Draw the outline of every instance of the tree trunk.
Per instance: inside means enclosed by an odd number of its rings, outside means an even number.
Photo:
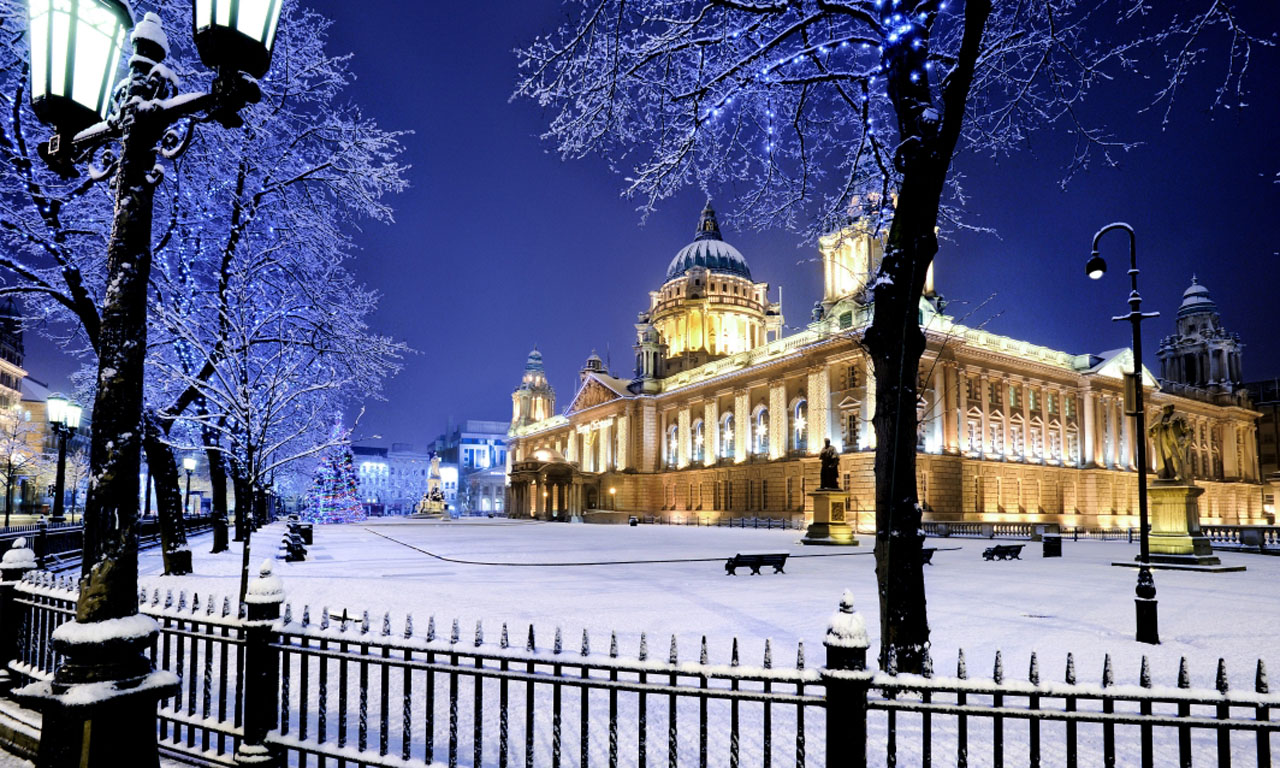
[[[172,449],[163,439],[157,416],[149,409],[144,415],[144,446],[151,475],[154,481],[162,552],[166,575],[184,575],[192,572],[191,555],[187,545],[183,515],[184,507],[179,473]]]
[[[253,507],[251,485],[245,476],[239,463],[233,458],[230,462],[232,482],[235,494],[236,506],[236,512],[234,540],[238,542],[246,541]]]
[[[211,553],[220,553],[228,550],[228,508],[226,495],[227,487],[223,453],[218,447],[215,434],[206,429],[203,434],[211,486],[213,517],[213,545]]]

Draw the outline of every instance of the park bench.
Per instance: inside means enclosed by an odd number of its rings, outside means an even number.
[[[938,550],[935,548],[922,548],[922,564],[927,565],[932,565],[932,556]]]
[[[990,561],[999,560],[1020,559],[1020,553],[1025,545],[1020,544],[1016,545],[998,545],[985,549],[983,553],[984,560]]]
[[[783,568],[788,557],[788,553],[767,553],[749,554],[739,553],[728,559],[725,565],[726,575],[736,575],[737,567],[750,567],[752,575],[759,575],[762,566],[772,566],[775,573],[784,573]]]

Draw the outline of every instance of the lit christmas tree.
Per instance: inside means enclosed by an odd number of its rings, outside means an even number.
[[[323,456],[317,468],[313,487],[309,495],[305,511],[301,516],[304,521],[320,524],[359,522],[365,521],[367,517],[358,497],[358,484],[352,451],[349,444],[345,442]]]

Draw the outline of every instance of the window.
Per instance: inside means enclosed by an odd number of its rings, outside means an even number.
[[[791,417],[792,425],[792,449],[799,452],[805,452],[808,446],[807,437],[807,400],[801,399],[796,402],[792,409]]]
[[[1061,433],[1057,430],[1051,430],[1049,434],[1049,455],[1054,459],[1062,459],[1061,448]]]
[[[667,434],[667,448],[666,463],[668,468],[673,468],[677,465],[678,451],[678,430],[677,425],[673,424],[668,427]]]
[[[982,447],[980,420],[975,419],[969,419],[967,423],[967,440],[970,452],[976,453],[981,451]]]
[[[1041,458],[1043,454],[1042,427],[1034,425],[1030,429],[1030,443],[1031,455],[1036,458]]]
[[[1028,390],[1028,399],[1029,409],[1033,411],[1039,411],[1041,405],[1038,391],[1033,388]]]
[[[859,365],[850,365],[847,367],[846,380],[846,388],[854,388],[859,386]]]
[[[704,422],[700,419],[694,423],[692,430],[692,460],[696,463],[703,463],[704,459]]]
[[[855,409],[846,411],[845,410],[843,419],[844,427],[843,441],[845,450],[856,450],[860,449],[859,440],[860,424],[859,411]]]
[[[764,455],[768,453],[768,409],[763,406],[757,409],[753,418],[752,433],[752,452],[758,455]]]
[[[996,454],[1004,454],[1003,422],[999,420],[994,420],[989,424],[991,451]]]
[[[721,458],[733,459],[735,450],[734,433],[734,417],[732,413],[728,413],[722,418],[721,435]]]

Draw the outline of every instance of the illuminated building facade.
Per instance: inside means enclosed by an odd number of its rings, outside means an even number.
[[[625,521],[633,513],[711,520],[723,516],[802,516],[811,508],[808,492],[818,486],[818,452],[827,438],[841,451],[840,478],[864,531],[874,518],[875,375],[857,340],[872,318],[867,287],[877,270],[882,247],[875,233],[846,230],[819,241],[825,287],[812,322],[801,332],[782,337],[780,307],[767,301],[767,285],[752,282],[745,257],[723,241],[709,205],[700,220],[694,242],[679,251],[637,325],[635,376],[620,379],[589,358],[573,401],[563,413],[530,420],[520,398],[530,381],[529,364],[517,396],[510,432],[508,502],[510,513],[559,520],[586,513],[588,519]],[[1133,366],[1129,349],[1076,355],[963,326],[945,314],[929,274],[919,316],[928,344],[919,372],[917,484],[927,520],[1048,523],[1111,528],[1137,525],[1136,439],[1132,420],[1123,414],[1123,371]],[[1255,522],[1262,518],[1254,413],[1244,396],[1200,397],[1184,388],[1169,392],[1144,368],[1148,423],[1166,402],[1193,423],[1196,483],[1207,489],[1199,504],[1205,522]]]

